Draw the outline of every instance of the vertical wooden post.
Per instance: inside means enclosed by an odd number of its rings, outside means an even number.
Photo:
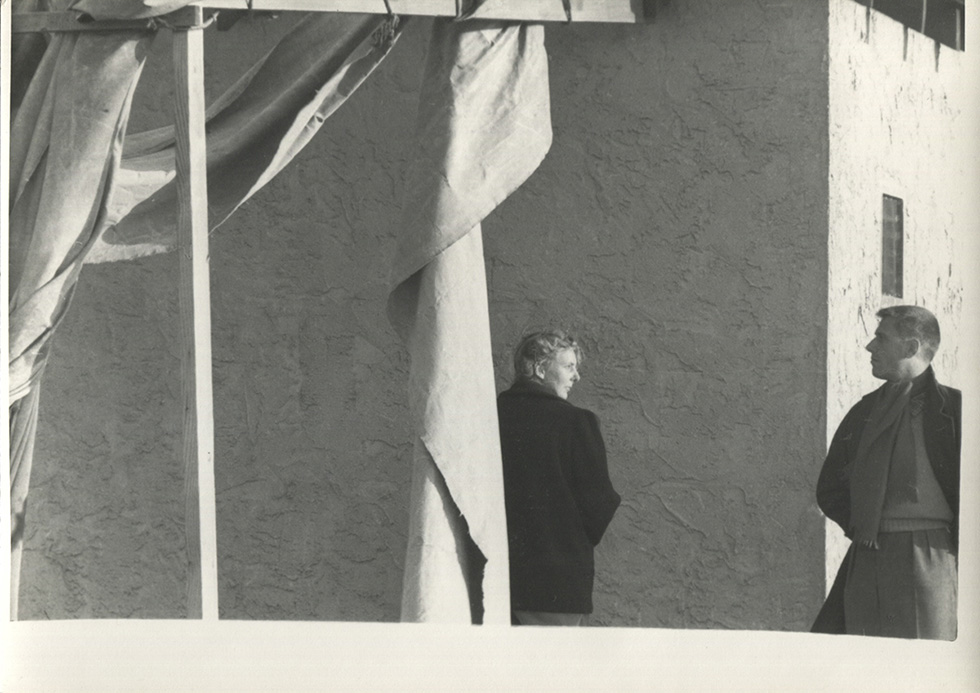
[[[186,504],[186,534],[188,561],[188,618],[218,619],[216,524],[210,304],[205,124],[205,106],[203,62],[203,11],[194,6],[190,21],[174,30],[173,56],[175,73],[176,181],[178,196],[178,226],[180,281],[179,293],[182,334],[182,395],[184,410],[184,446]]]

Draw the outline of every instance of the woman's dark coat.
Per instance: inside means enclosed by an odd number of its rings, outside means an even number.
[[[578,613],[591,613],[594,572],[594,548],[600,541],[620,502],[620,497],[609,480],[605,449],[597,417],[590,411],[576,407],[541,385],[522,381],[501,394],[498,400],[510,558],[511,604],[514,610]]]

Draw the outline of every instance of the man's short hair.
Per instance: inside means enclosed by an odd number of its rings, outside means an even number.
[[[535,369],[538,364],[547,364],[556,357],[559,352],[569,348],[573,350],[579,362],[583,360],[583,351],[572,336],[563,331],[557,330],[530,333],[523,337],[514,352],[514,360],[515,381],[530,380],[535,377]]]
[[[939,347],[941,339],[939,323],[933,313],[922,307],[911,305],[901,305],[883,308],[876,313],[878,319],[892,318],[899,336],[908,339],[917,339],[924,350],[926,357],[931,361]]]

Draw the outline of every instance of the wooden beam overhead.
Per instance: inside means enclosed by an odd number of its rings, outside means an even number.
[[[137,31],[155,31],[164,26],[177,29],[197,26],[199,21],[202,26],[204,21],[200,7],[189,6],[157,18],[126,20],[95,20],[82,13],[70,11],[30,12],[14,12],[11,16],[11,33],[48,32]]]
[[[387,7],[385,0],[200,0],[196,5],[207,8],[267,11],[303,11],[386,14],[389,6],[393,14],[446,17],[455,17],[458,11],[457,4],[467,7],[467,3],[454,0],[388,0]],[[569,0],[572,22],[639,23],[653,18],[656,0]],[[567,18],[563,0],[485,0],[471,16],[472,18],[542,22],[566,22]]]
[[[38,12],[16,12],[12,14],[11,29],[12,33],[82,31],[156,30],[162,27],[175,28],[191,25],[186,19],[202,8],[265,11],[330,12],[340,13],[386,14],[389,6],[392,13],[407,16],[455,17],[457,13],[457,0],[388,0],[387,5],[384,0],[201,0],[185,8],[158,18],[131,20],[93,20],[78,12],[66,11]],[[639,23],[654,19],[657,0],[568,0],[567,4],[562,0],[486,0],[468,17],[482,19],[539,22],[567,22],[570,13],[572,22]],[[467,3],[460,1],[461,6],[466,7]]]
[[[11,17],[11,32],[16,33],[48,32],[117,31],[127,31],[140,30],[151,31],[156,28],[156,23],[152,20],[147,19],[137,20],[119,20],[85,21],[83,16],[76,12],[64,11],[60,12],[14,12]]]

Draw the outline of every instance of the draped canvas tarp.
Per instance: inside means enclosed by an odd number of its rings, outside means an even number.
[[[390,319],[406,340],[411,356],[409,399],[416,429],[409,539],[402,603],[403,621],[468,621],[470,604],[483,606],[484,623],[510,623],[508,552],[481,228],[481,221],[536,169],[551,145],[550,104],[543,26],[437,21],[434,25],[421,94],[417,132],[418,148],[408,179],[388,310]]]
[[[370,75],[388,53],[405,26],[405,21],[376,15],[311,13],[303,18],[264,59],[257,63],[208,108],[207,139],[209,225],[216,227],[275,176],[304,148],[325,122]],[[127,136],[116,190],[108,212],[109,224],[86,259],[90,263],[129,259],[172,249],[176,241],[175,215],[176,205],[174,127],[168,127]]]
[[[125,157],[123,138],[131,100],[152,34],[123,32],[55,34],[41,58],[12,67],[34,72],[11,126],[10,301],[8,306],[9,328],[12,614],[15,618],[23,530],[38,409],[38,390],[51,338],[66,312],[83,263],[131,258],[171,249],[175,244],[177,209],[173,183],[175,166],[172,127],[128,138]],[[212,106],[208,127],[208,171],[211,225],[219,225],[307,144],[328,116],[362,83],[389,51],[400,31],[399,24],[384,15],[310,15]]]
[[[134,87],[143,64],[148,36],[122,32],[96,37],[77,34],[54,36],[36,70],[34,78],[11,124],[9,258],[10,299],[8,308],[10,393],[11,537],[11,614],[15,618],[22,536],[38,408],[37,388],[52,333],[65,314],[84,259],[105,220],[106,201],[111,192],[122,149],[122,138]]]
[[[102,178],[89,170],[99,158],[71,143],[64,147],[58,137],[87,132],[93,119],[82,110],[86,98],[103,99],[99,87],[122,74],[117,64],[58,52],[63,41],[100,48],[120,33],[61,34],[51,43],[12,126],[11,178],[12,182],[11,243],[11,401],[25,395],[43,361],[43,348],[68,303],[49,293],[40,296],[28,280],[32,269],[21,256],[33,247],[32,263],[62,264],[69,251],[57,244],[76,245],[74,258],[87,264],[134,258],[173,249],[176,239],[176,213],[174,128],[127,135],[121,162],[116,161],[111,189],[98,198],[87,242],[79,249],[76,234],[66,231],[66,223],[82,223],[87,219],[81,210],[91,205],[85,185]],[[404,25],[381,15],[328,15],[310,14],[209,108],[207,128],[210,225],[217,226],[281,170],[311,139],[325,121],[371,73],[389,51]],[[75,183],[74,199],[68,199],[34,170],[50,149],[60,160],[56,176]],[[61,121],[45,119],[43,109],[51,110],[60,103]],[[58,83],[53,80],[59,60],[62,70],[76,70]],[[116,138],[116,160],[126,121],[121,120]],[[15,314],[33,317],[35,329],[29,330],[29,320],[15,321]],[[134,84],[139,72],[134,70],[128,79]],[[74,274],[64,280],[73,285]]]

